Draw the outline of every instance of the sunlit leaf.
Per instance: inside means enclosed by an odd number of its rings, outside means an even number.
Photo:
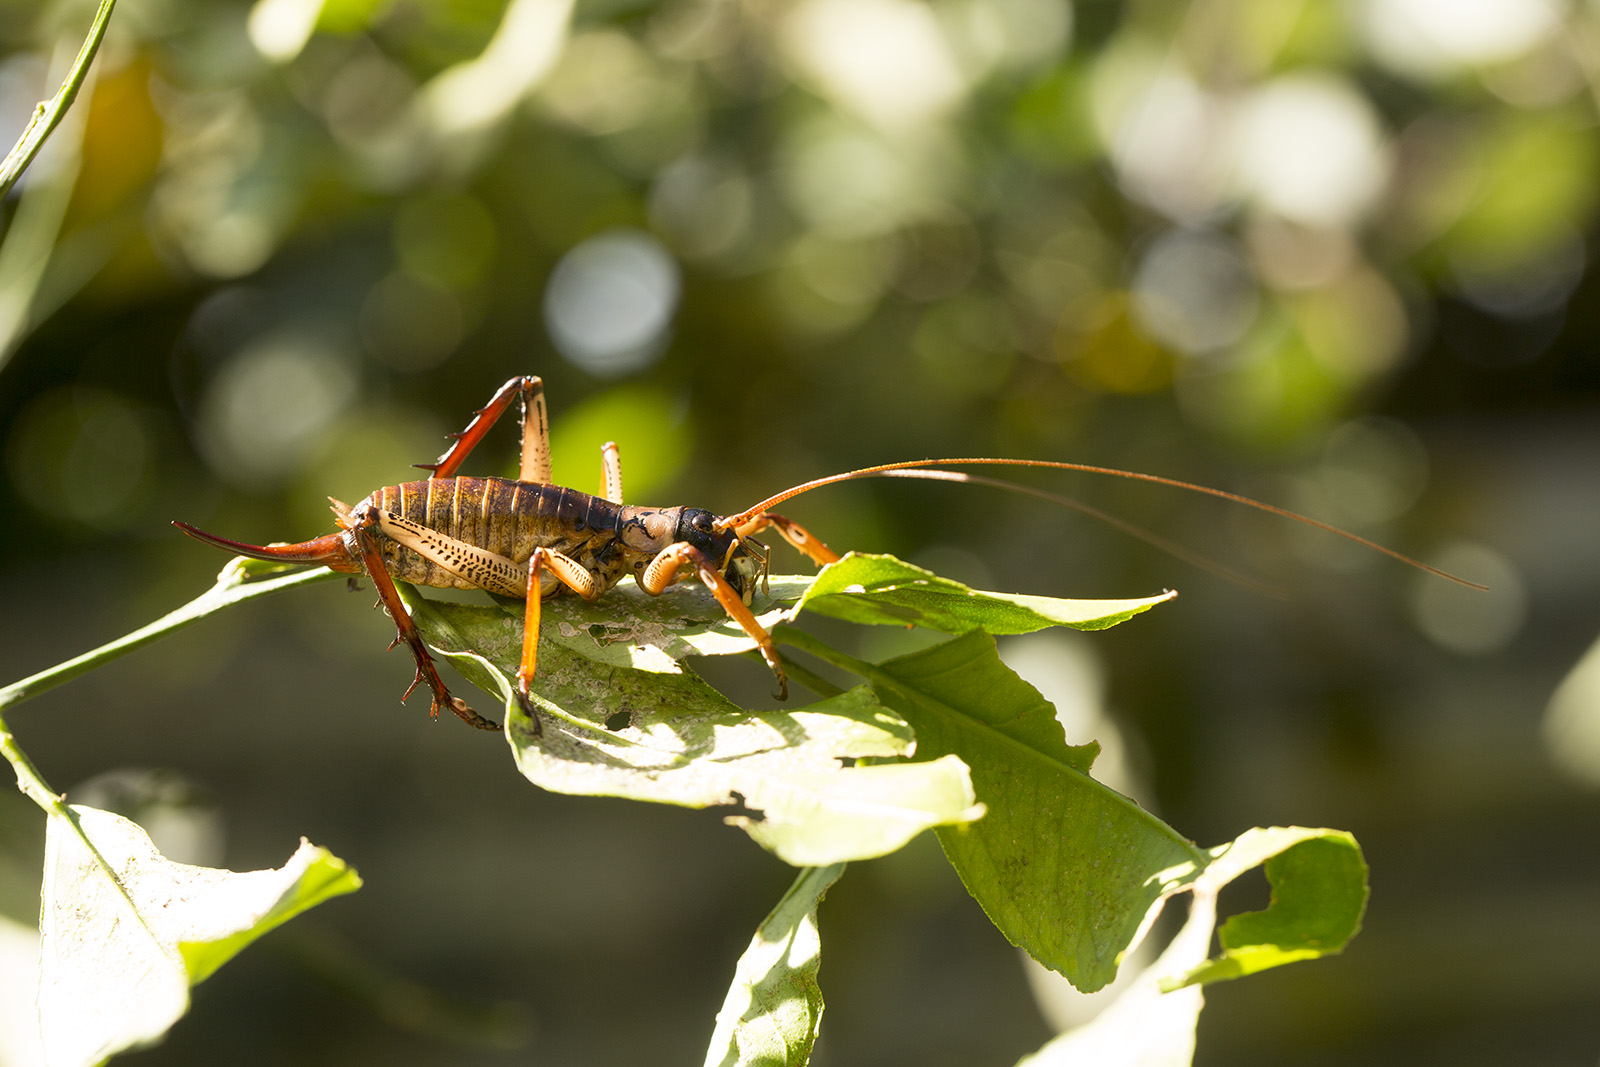
[[[772,912],[766,917],[738,963],[732,986],[718,1015],[705,1062],[706,1067],[803,1067],[807,1062],[820,1025],[823,1000],[817,978],[821,948],[816,916],[817,906],[826,891],[845,869],[842,864],[803,870]]]
[[[977,629],[998,635],[1026,633],[1061,624],[1081,630],[1096,630],[1115,625],[1177,595],[1170,592],[1147,598],[1126,600],[1071,600],[1027,595],[978,591],[889,556],[852,553],[823,570],[802,597],[797,610],[808,610],[862,624],[914,625],[949,633],[961,633]]]
[[[37,1008],[39,937],[38,930],[0,915],[0,1067],[32,1067],[43,1062],[43,1052],[39,1038]]]
[[[966,766],[956,757],[908,764],[892,760],[913,750],[911,730],[863,687],[792,711],[748,711],[733,704],[693,674],[652,672],[591,660],[553,642],[542,642],[534,690],[540,718],[540,733],[513,695],[512,683],[521,648],[520,619],[510,620],[498,609],[459,604],[424,604],[414,609],[425,636],[468,678],[507,706],[507,731],[519,769],[533,783],[556,792],[615,796],[694,807],[740,805],[729,820],[790,864],[813,866],[893,852],[923,829],[980,817]]]
[[[542,638],[601,664],[673,673],[682,671],[678,661],[687,656],[728,655],[752,651],[757,646],[702,588],[681,582],[655,597],[647,594],[629,577],[608,592],[598,604],[588,604],[575,597],[558,597],[543,604]],[[785,618],[812,580],[801,576],[775,576],[770,581],[770,598],[760,593],[755,608],[757,620],[768,629]],[[520,629],[525,611],[521,601],[501,606],[510,625]]]
[[[1262,862],[1273,893],[1267,909],[1235,916],[1224,923],[1219,933],[1223,953],[1191,970],[1178,984],[1198,984],[1234,978],[1284,964],[1339,953],[1359,929],[1368,897],[1367,868],[1358,845],[1351,834],[1339,830],[1274,827],[1249,831],[1231,844],[1211,850],[1216,858],[1204,875],[1207,883],[1219,886]]]
[[[1059,1036],[1017,1067],[1186,1067],[1193,1059],[1196,1026],[1202,1005],[1201,984],[1337,951],[1354,934],[1366,896],[1365,868],[1354,840],[1341,831],[1279,827],[1249,830],[1231,843],[1209,850],[1209,865],[1188,886],[1192,898],[1186,923],[1157,960],[1138,974],[1096,1018]],[[1231,881],[1264,862],[1274,889],[1273,904],[1265,911],[1236,916],[1224,924],[1220,935],[1225,950],[1218,959],[1206,960],[1215,925],[1218,893]],[[1157,901],[1146,921],[1152,920],[1165,901]]]
[[[178,864],[163,858],[139,826],[112,813],[74,806],[72,819],[52,814],[47,833],[41,931],[39,1020],[48,1062],[55,1065],[95,1064],[117,1051],[154,1043],[188,1009],[190,985],[199,983],[251,941],[312,906],[360,887],[360,877],[329,853],[304,841],[283,868],[244,873]]]

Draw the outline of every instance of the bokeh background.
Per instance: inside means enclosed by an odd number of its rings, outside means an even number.
[[[1593,1064],[1600,1055],[1600,664],[1570,675],[1600,631],[1600,283],[1590,265],[1600,182],[1600,4],[1583,0],[662,0],[122,0],[81,102],[0,215],[0,677],[15,680],[141,625],[204,590],[224,559],[169,527],[176,517],[245,541],[300,540],[330,529],[325,504],[407,478],[511,374],[542,374],[550,397],[559,481],[594,490],[603,440],[620,441],[629,499],[734,511],[804,478],[885,460],[970,454],[1077,460],[1193,479],[1313,513],[1492,586],[1475,595],[1315,532],[1179,492],[1084,477],[1030,477],[1283,588],[1283,599],[1222,580],[1068,511],[983,488],[877,481],[818,491],[785,509],[837,547],[890,552],[982,587],[1064,596],[1183,595],[1116,631],[1010,642],[1006,653],[1061,709],[1073,740],[1107,741],[1104,772],[1203,845],[1278,822],[1351,829],[1374,867],[1367,927],[1344,956],[1215,988],[1200,1022],[1200,1064]],[[144,797],[175,854],[241,869],[280,865],[302,833],[356,865],[368,885],[280,931],[209,981],[166,1043],[129,1063],[697,1063],[738,954],[790,874],[713,814],[541,795],[516,776],[496,741],[397,701],[411,670],[370,598],[329,583],[219,616],[15,711],[10,723],[51,784],[85,798]],[[899,855],[853,867],[822,908],[827,1015],[817,1064],[1011,1064],[1080,1008],[1054,1003],[923,838]],[[93,4],[0,2],[0,130],[9,141],[76,52]],[[13,795],[0,802],[0,911],[29,920],[37,907],[38,813]],[[752,706],[768,699],[765,669],[739,662],[708,672]],[[912,636],[828,630],[862,654],[890,655]],[[473,457],[478,473],[513,470],[509,431]],[[1261,884],[1224,903],[1258,907]]]

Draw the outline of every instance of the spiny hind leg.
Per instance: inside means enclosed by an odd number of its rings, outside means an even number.
[[[437,719],[441,706],[446,707],[468,724],[480,729],[498,731],[500,725],[478,714],[463,701],[451,695],[442,680],[417,628],[404,606],[384,563],[375,534],[378,516],[374,509],[360,507],[351,515],[350,529],[354,536],[361,560],[379,595],[381,602],[395,623],[398,635],[395,644],[404,641],[412,652],[416,665],[416,675],[402,698],[403,702],[420,683],[427,682],[432,694],[431,715]]]
[[[472,420],[463,431],[451,435],[453,443],[434,464],[418,464],[419,468],[429,470],[434,478],[453,477],[469,454],[516,399],[521,399],[523,441],[519,477],[521,481],[551,484],[551,475],[547,416],[541,379],[536,376],[518,376],[507,381],[494,395],[485,407],[476,411]]]
[[[778,682],[777,700],[787,699],[787,678],[779,659],[775,643],[742,599],[702,551],[687,542],[678,542],[662,550],[645,569],[638,581],[641,588],[651,595],[658,595],[671,585],[681,567],[692,565],[703,584],[709,589],[726,612],[755,643]]]
[[[541,622],[541,573],[547,569],[564,585],[587,601],[594,602],[604,592],[595,576],[569,557],[543,547],[536,547],[529,559],[523,642],[517,677],[517,695],[523,708],[533,721],[535,734],[542,734],[542,723],[530,696],[530,689],[537,667],[537,651]]]

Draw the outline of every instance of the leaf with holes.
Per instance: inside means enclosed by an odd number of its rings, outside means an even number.
[[[556,597],[542,603],[541,642],[556,644],[597,663],[667,673],[680,673],[679,661],[688,656],[732,655],[751,651],[757,646],[698,583],[676,583],[657,597],[647,594],[629,577],[607,592],[595,605],[571,596]],[[787,617],[812,580],[801,576],[774,576],[767,592],[757,591],[754,608],[758,622],[768,629]],[[524,602],[504,600],[498,609],[519,632],[524,618]]]
[[[740,805],[729,820],[791,865],[814,866],[886,854],[929,827],[972,821],[981,815],[965,765],[955,756],[913,764],[896,760],[914,750],[910,728],[863,687],[792,711],[749,711],[736,706],[692,673],[668,674],[596,662],[556,644],[542,642],[534,690],[543,733],[514,698],[512,681],[520,654],[520,627],[510,628],[499,610],[460,604],[413,601],[414,617],[428,640],[468,678],[505,704],[507,732],[519,769],[533,783],[556,792],[614,796],[693,807]]]

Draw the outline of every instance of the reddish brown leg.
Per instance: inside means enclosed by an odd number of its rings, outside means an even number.
[[[517,397],[521,398],[523,442],[519,480],[547,484],[551,481],[547,419],[541,379],[535,376],[519,376],[506,382],[483,409],[479,409],[464,430],[452,435],[453,443],[435,463],[416,465],[432,472],[431,477],[440,478],[453,477],[465,459]]]
[[[737,531],[741,537],[751,537],[770,527],[774,529],[796,549],[820,566],[837,561],[840,557],[828,546],[798,524],[777,513],[762,512],[740,527]]]
[[[679,542],[665,548],[652,560],[639,580],[639,586],[651,595],[658,595],[670,585],[683,564],[693,564],[699,578],[713,594],[725,611],[756,642],[760,652],[777,679],[779,689],[775,696],[781,700],[787,699],[787,678],[779,660],[775,643],[737,593],[701,550],[685,542]]]
[[[441,706],[447,707],[468,724],[484,730],[500,730],[500,725],[477,714],[463,701],[450,695],[414,623],[405,609],[382,558],[374,531],[378,520],[377,511],[363,505],[353,513],[351,529],[361,560],[379,595],[380,600],[395,623],[398,634],[396,642],[405,641],[416,661],[416,675],[401,700],[409,697],[419,683],[427,682],[432,694],[431,714],[437,719]]]

